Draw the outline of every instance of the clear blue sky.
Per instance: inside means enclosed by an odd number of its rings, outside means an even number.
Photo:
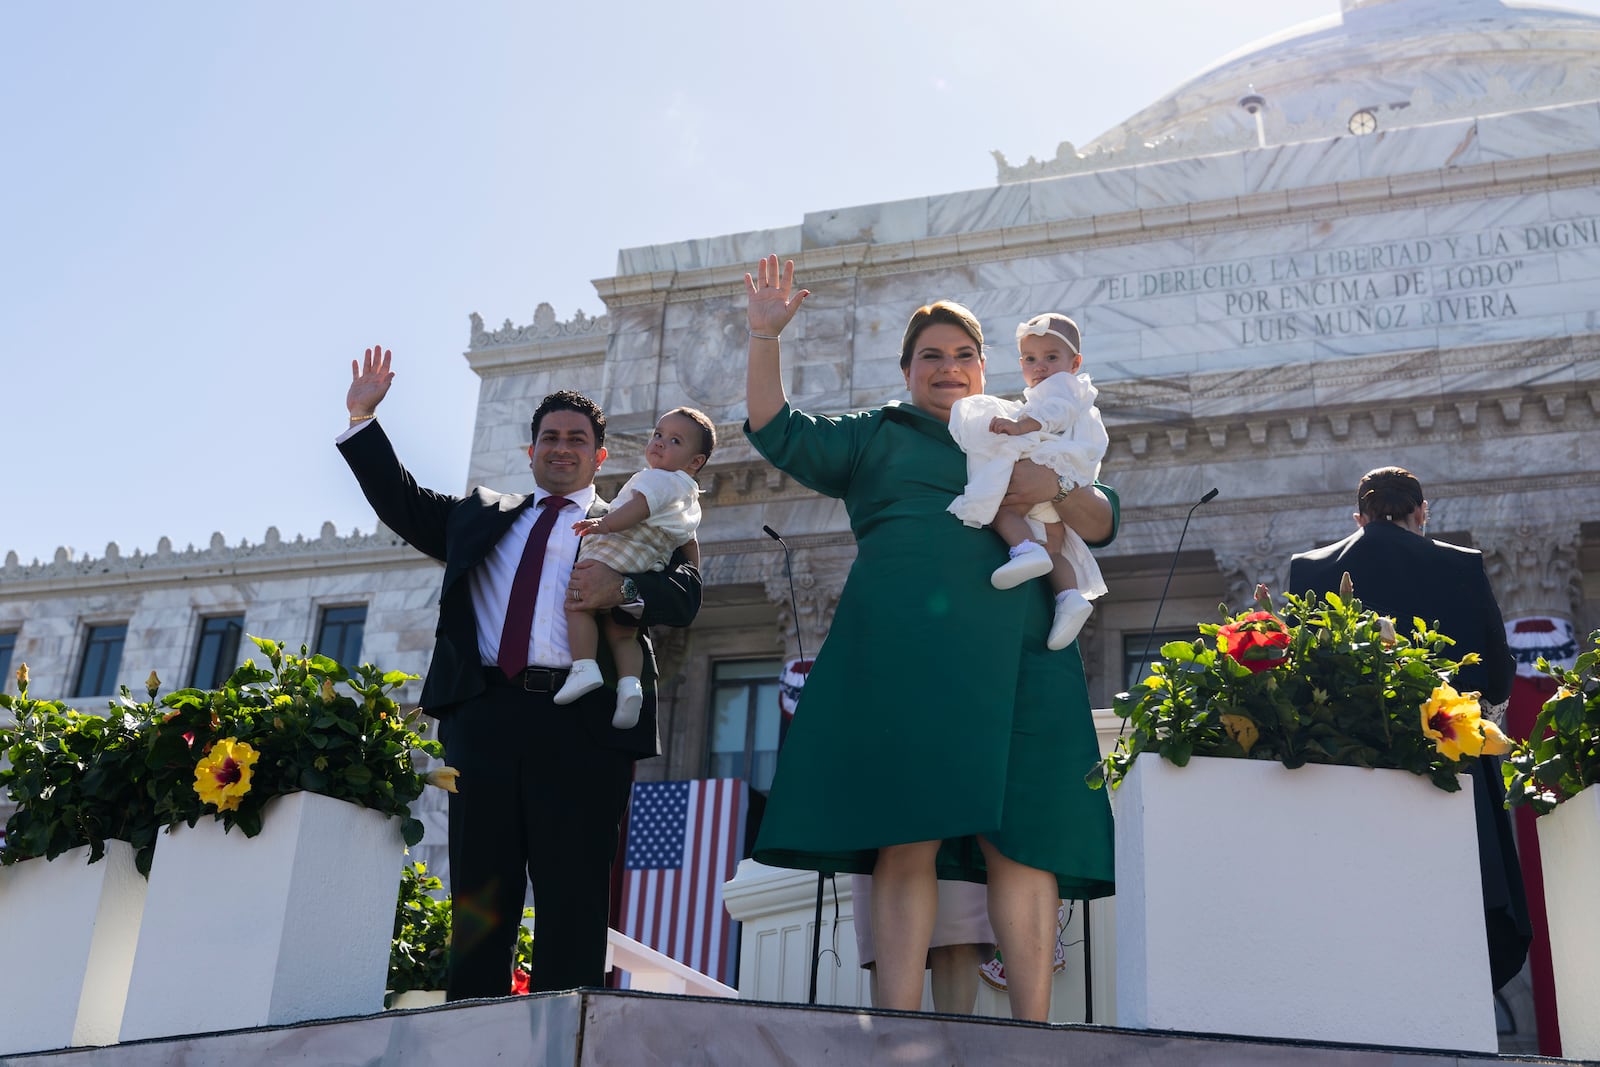
[[[378,339],[396,350],[401,377],[384,410],[386,424],[404,423],[405,459],[426,485],[463,488],[478,381],[465,364],[469,313],[526,324],[541,301],[563,317],[605,311],[589,281],[614,274],[617,249],[798,223],[806,212],[994,185],[993,148],[1014,160],[1051,156],[1062,139],[1084,145],[1218,57],[1254,39],[1338,10],[1338,0],[1147,0],[1089,5],[1048,0],[815,0],[809,4],[657,3],[400,2],[265,0],[247,3],[15,0],[0,7],[0,439],[5,442],[0,552],[47,560],[61,544],[98,557],[110,541],[151,552],[162,535],[203,547],[213,532],[259,542],[268,526],[314,538],[323,521],[371,530],[372,516],[330,443],[343,426],[349,359]]]

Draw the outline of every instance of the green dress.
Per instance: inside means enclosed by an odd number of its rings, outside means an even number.
[[[836,418],[812,416],[785,407],[765,428],[747,434],[759,453],[805,486],[844,501],[858,549],[829,633],[803,691],[800,708],[785,740],[754,853],[756,860],[780,867],[870,874],[878,846],[940,839],[939,877],[986,882],[986,869],[974,835],[983,835],[1011,860],[1055,873],[1063,898],[1090,899],[1113,893],[1112,821],[1106,794],[1083,783],[1099,756],[1080,654],[1075,645],[1054,653],[1044,647],[1054,605],[1048,581],[1036,580],[1005,592],[992,587],[989,574],[1006,559],[1006,546],[991,529],[966,527],[945,509],[966,483],[966,459],[943,423],[906,404]],[[1113,507],[1113,537],[1118,514],[1117,496],[1105,489]]]

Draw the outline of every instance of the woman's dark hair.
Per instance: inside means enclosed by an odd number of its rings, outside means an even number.
[[[1408,516],[1424,503],[1423,491],[1419,481],[1411,472],[1397,465],[1373,469],[1363,476],[1358,486],[1358,511],[1370,521],[1393,523]]]
[[[569,390],[562,390],[546,396],[534,412],[531,421],[532,440],[537,441],[543,417],[552,411],[565,410],[574,411],[587,417],[591,423],[597,448],[603,446],[606,426],[605,414],[595,402],[579,393]]]
[[[965,306],[954,301],[940,300],[917,309],[913,314],[903,335],[900,365],[903,372],[909,368],[916,340],[921,331],[931,325],[943,323],[956,326],[969,335],[976,344],[981,358],[983,354],[983,338],[981,326],[975,314]]]

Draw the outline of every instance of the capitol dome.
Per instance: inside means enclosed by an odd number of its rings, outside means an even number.
[[[1366,133],[1448,119],[1600,98],[1600,17],[1551,7],[1514,5],[1496,0],[1344,0],[1341,13],[1307,22],[1251,44],[1223,58],[1085,147],[1088,154],[1198,135],[1215,140],[1256,133],[1255,120],[1240,101],[1253,95],[1261,100],[1262,132],[1268,141],[1301,140],[1319,134]]]
[[[1054,160],[1013,165],[996,152],[1001,182],[1266,145],[1370,134],[1452,120],[1600,100],[1600,16],[1553,7],[1515,4],[1494,0],[1342,0],[1342,11],[1258,40],[1220,59],[1167,94],[1080,149],[1063,141]]]

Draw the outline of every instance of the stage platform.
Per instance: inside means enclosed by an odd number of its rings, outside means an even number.
[[[1026,1024],[1002,1020],[595,990],[473,1002],[286,1026],[0,1057],[0,1067],[239,1067],[269,1065],[453,1067],[488,1063],[545,1067],[787,1067],[891,1065],[895,1067],[953,1067],[957,1065],[1112,1067],[1116,1065],[1180,1064],[1190,1067],[1448,1067],[1495,1064],[1562,1064],[1576,1061],[1359,1046],[1313,1045],[1214,1035],[1128,1030],[1100,1026]]]

